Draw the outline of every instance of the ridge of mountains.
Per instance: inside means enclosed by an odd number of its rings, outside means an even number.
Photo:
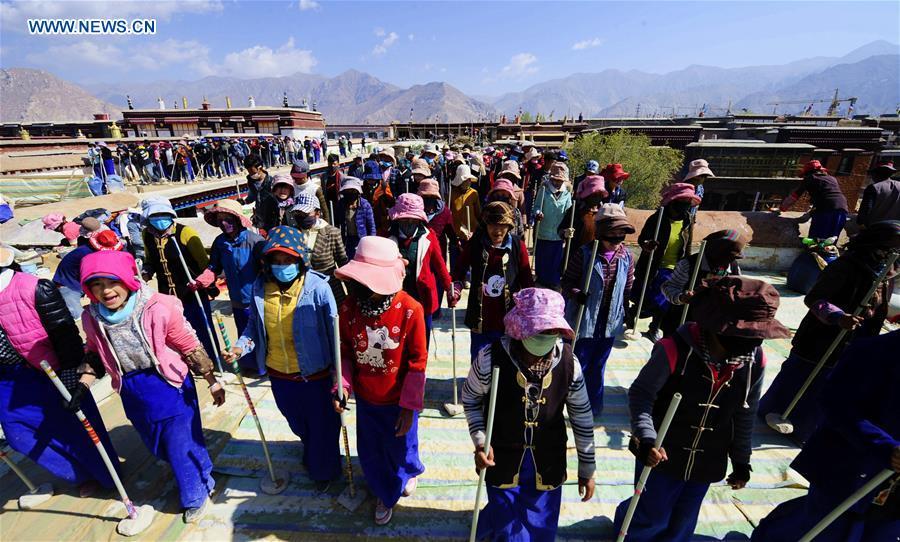
[[[837,87],[841,97],[857,97],[854,114],[894,112],[900,104],[900,45],[877,40],[840,57],[816,57],[779,65],[726,68],[695,65],[663,74],[610,69],[595,73],[580,73],[535,84],[523,90],[495,97],[467,95],[446,82],[433,82],[402,88],[357,70],[348,70],[334,77],[298,73],[290,76],[249,79],[212,76],[193,81],[158,81],[150,83],[90,84],[82,87],[41,70],[18,68],[0,70],[1,121],[6,122],[67,121],[90,120],[94,113],[105,112],[118,119],[129,94],[136,108],[156,109],[158,96],[170,107],[186,95],[190,107],[197,107],[205,96],[216,107],[224,107],[226,95],[231,98],[233,106],[242,107],[252,95],[258,105],[278,106],[286,91],[291,105],[298,105],[304,97],[314,103],[329,124],[385,124],[394,121],[462,122],[496,118],[502,113],[511,118],[520,110],[556,117],[636,116],[696,114],[705,103],[709,115],[722,114],[730,104],[732,111],[772,112],[771,102],[805,102],[778,106],[778,113],[801,113],[813,99],[830,99]],[[823,113],[829,104],[816,103],[812,112]]]

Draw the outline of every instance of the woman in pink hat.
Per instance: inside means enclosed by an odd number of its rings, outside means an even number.
[[[604,178],[595,174],[588,174],[577,186],[575,193],[575,206],[569,211],[574,213],[573,227],[569,229],[569,224],[572,217],[567,215],[560,225],[560,232],[562,237],[572,244],[569,254],[569,265],[575,253],[586,244],[592,243],[595,237],[594,232],[594,216],[602,204],[602,200],[608,195],[605,186]]]
[[[408,262],[403,286],[405,291],[423,305],[426,334],[426,342],[430,347],[430,337],[432,325],[432,315],[439,308],[438,289],[438,281],[443,291],[452,291],[452,281],[449,273],[436,236],[427,226],[427,216],[425,212],[423,199],[419,195],[407,193],[401,195],[389,212],[391,223],[391,239],[397,243],[402,257]],[[450,307],[455,306],[456,299],[453,295],[448,300]]]
[[[573,331],[563,316],[564,302],[560,294],[547,289],[527,288],[515,294],[515,306],[505,317],[505,335],[481,350],[473,361],[462,395],[470,435],[475,446],[476,469],[486,469],[488,503],[479,516],[476,539],[553,541],[556,536],[560,510],[562,487],[567,477],[567,443],[564,410],[573,429],[578,459],[578,489],[584,503],[593,497],[595,464],[593,424],[583,378],[570,344],[564,341],[573,339]],[[493,367],[500,367],[495,418],[489,453],[485,453],[485,412]]]
[[[514,228],[513,233],[520,237],[524,236],[525,227],[525,222],[520,207],[521,191],[513,182],[509,177],[502,177],[496,181],[494,185],[488,193],[487,200],[488,203],[496,201],[502,202],[510,206],[513,211]]]
[[[426,470],[418,454],[418,413],[423,409],[427,353],[424,310],[421,304],[403,290],[407,264],[401,257],[396,242],[381,237],[369,236],[361,240],[352,261],[336,270],[335,277],[346,281],[350,295],[340,307],[341,356],[343,369],[342,395],[334,401],[336,410],[341,413],[351,392],[355,394],[357,402],[357,439],[359,460],[369,487],[377,498],[374,516],[376,524],[385,525],[391,520],[393,508],[402,496],[410,496],[416,489],[416,478]]]
[[[456,234],[453,223],[453,216],[449,207],[444,202],[439,190],[439,184],[433,179],[427,178],[421,180],[418,184],[418,195],[423,198],[429,229],[434,233],[440,244],[441,255],[446,255],[451,259],[448,263],[452,266],[461,249],[460,242]],[[438,286],[438,304],[432,318],[440,318],[441,314],[440,306],[444,293],[449,291]]]
[[[660,328],[663,318],[671,305],[662,292],[661,287],[672,275],[678,262],[686,256],[690,247],[692,209],[700,204],[700,197],[695,194],[693,185],[686,183],[673,183],[663,191],[660,208],[647,219],[639,236],[638,241],[642,249],[635,272],[638,281],[632,290],[632,300],[635,304],[634,311],[640,294],[643,288],[642,283],[648,265],[651,267],[642,310],[642,316],[653,316],[648,333],[648,338],[654,342],[661,337]],[[655,228],[660,213],[664,213],[658,236],[654,238]],[[629,314],[629,327],[634,328],[635,314]],[[652,261],[649,254],[652,249]]]

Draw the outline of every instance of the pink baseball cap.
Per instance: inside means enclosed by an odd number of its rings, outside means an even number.
[[[404,278],[406,274],[406,265],[399,252],[397,244],[389,239],[376,236],[365,236],[359,242],[353,260],[335,270],[335,277],[341,280],[354,280],[364,285],[374,292],[381,295],[393,295],[402,289]]]

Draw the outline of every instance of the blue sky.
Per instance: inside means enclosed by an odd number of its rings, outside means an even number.
[[[729,67],[783,63],[814,56],[839,56],[876,39],[900,42],[900,2],[525,2],[340,2],[321,0],[278,2],[156,0],[152,2],[0,2],[0,67],[37,67],[78,83],[197,79],[208,74],[242,77],[280,76],[299,71],[332,76],[352,67],[402,87],[436,80],[445,81],[470,94],[494,96],[576,72],[594,72],[614,68],[663,73],[695,64]],[[153,36],[29,36],[25,19],[40,17],[77,18],[156,18],[158,32]]]

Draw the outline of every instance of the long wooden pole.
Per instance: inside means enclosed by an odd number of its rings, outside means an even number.
[[[693,291],[695,287],[704,255],[707,241],[705,240],[701,242],[690,280],[686,288],[685,292]],[[685,302],[680,319],[680,325],[683,325],[686,321],[689,310],[689,304]]]
[[[491,449],[491,441],[495,415],[497,394],[499,377],[499,366],[495,366],[492,370],[486,430],[485,437],[485,456],[489,457]],[[469,542],[475,542],[478,519],[480,511],[481,489],[485,482],[486,468],[479,470],[479,480],[476,489],[476,495],[475,504],[469,538]]]
[[[592,277],[594,264],[599,245],[599,240],[595,240],[593,243],[591,258],[586,267],[587,271],[582,292],[588,294]],[[579,304],[574,331],[575,340],[577,340],[579,331],[585,308],[585,304]]]
[[[634,331],[636,331],[640,317],[646,292],[648,285],[653,258],[656,248],[655,247],[649,251],[649,252],[640,295],[634,320]],[[658,212],[658,216],[653,240],[658,244],[658,238],[663,216],[665,213],[665,206],[660,206]]]

